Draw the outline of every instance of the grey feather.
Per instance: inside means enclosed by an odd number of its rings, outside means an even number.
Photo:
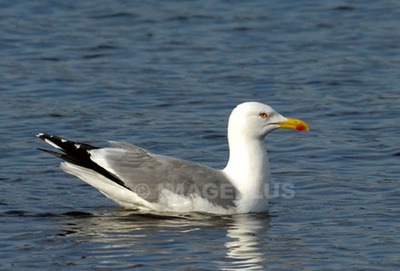
[[[130,190],[136,191],[136,188],[146,186],[149,194],[143,195],[138,195],[150,202],[157,202],[163,189],[167,189],[175,193],[185,196],[199,196],[208,200],[213,204],[225,207],[235,207],[234,201],[237,197],[238,193],[234,187],[222,171],[217,170],[191,162],[166,156],[152,154],[134,145],[124,142],[111,142],[115,148],[111,148],[89,151],[93,154],[101,150],[103,157],[108,166],[106,169],[118,176]],[[94,159],[97,156],[93,155]]]

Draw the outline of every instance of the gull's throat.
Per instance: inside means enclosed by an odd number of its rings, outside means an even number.
[[[229,144],[230,152],[228,164],[223,171],[228,177],[240,193],[239,208],[244,209],[262,209],[267,209],[268,205],[267,201],[269,193],[270,174],[265,142],[262,140],[241,140],[236,138],[235,140],[230,140]]]

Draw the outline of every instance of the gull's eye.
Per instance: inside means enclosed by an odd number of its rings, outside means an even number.
[[[259,114],[261,118],[267,118],[268,116],[268,114],[264,112],[262,112]]]

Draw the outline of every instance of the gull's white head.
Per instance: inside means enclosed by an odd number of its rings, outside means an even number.
[[[308,130],[307,124],[301,120],[284,117],[268,105],[256,102],[245,102],[234,108],[229,118],[228,127],[228,138],[236,137],[240,137],[248,139],[257,139],[262,140],[270,132],[279,128],[287,128],[299,130]]]
[[[268,133],[279,128],[289,128],[299,130],[308,130],[307,124],[303,121],[284,117],[269,106],[258,102],[247,102],[238,105],[232,112],[229,118],[228,127],[228,137],[230,154],[228,164],[223,170],[233,184],[240,192],[240,197],[237,202],[237,207],[239,212],[255,212],[267,210],[268,202],[270,176],[266,146],[264,139]]]

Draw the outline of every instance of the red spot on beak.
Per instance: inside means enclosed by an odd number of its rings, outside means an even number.
[[[305,130],[307,128],[305,126],[301,125],[296,125],[296,130],[301,131]]]

